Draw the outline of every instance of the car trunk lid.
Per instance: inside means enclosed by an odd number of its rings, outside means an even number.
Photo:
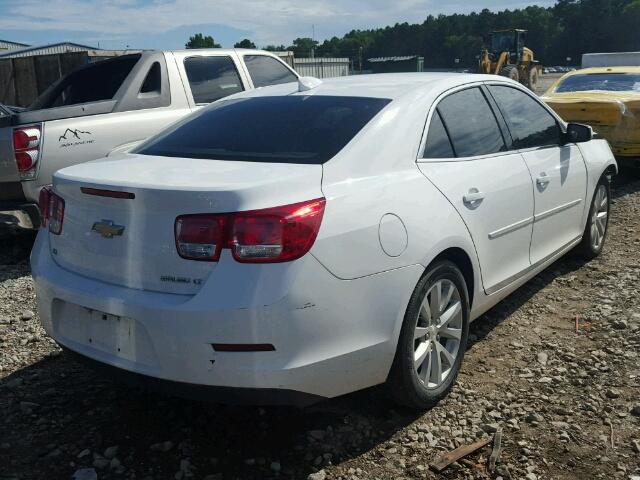
[[[159,157],[133,154],[125,154],[63,169],[54,176],[54,191],[65,200],[64,222],[61,235],[50,234],[51,252],[56,262],[64,268],[88,277],[131,288],[182,294],[195,294],[216,267],[216,263],[183,259],[177,254],[174,232],[175,219],[181,214],[223,213],[257,209],[289,204],[322,196],[321,191],[322,166]],[[220,261],[233,261],[227,256]]]

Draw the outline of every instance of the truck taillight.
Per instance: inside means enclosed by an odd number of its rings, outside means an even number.
[[[39,197],[39,207],[41,219],[41,227],[45,228],[48,224],[49,232],[56,235],[61,235],[64,217],[65,203],[63,199],[48,187],[45,187],[41,189]]]
[[[200,214],[179,216],[175,223],[176,246],[180,256],[190,260],[218,261],[223,248],[230,249],[235,260],[244,263],[267,263],[291,261],[301,257],[309,251],[316,239],[324,213],[325,199],[321,198],[305,202],[266,209],[223,214]]]
[[[31,125],[29,126],[18,127],[13,129],[13,142],[15,161],[22,179],[34,179],[38,170],[36,169],[40,154],[41,140],[41,125]]]

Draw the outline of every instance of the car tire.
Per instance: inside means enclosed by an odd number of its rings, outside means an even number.
[[[470,311],[467,286],[463,275],[458,267],[450,261],[439,261],[428,269],[415,288],[406,311],[397,346],[395,357],[386,385],[389,393],[393,400],[401,405],[420,410],[431,408],[449,392],[458,374],[464,355],[467,343]],[[442,373],[438,379],[438,371]]]
[[[579,255],[588,260],[595,258],[601,253],[605,242],[608,227],[611,198],[610,182],[607,176],[603,175],[600,179],[595,189],[590,208],[582,240],[576,250]]]

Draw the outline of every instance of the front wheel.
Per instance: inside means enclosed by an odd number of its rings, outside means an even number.
[[[605,241],[608,228],[610,205],[610,183],[606,175],[603,175],[597,185],[594,194],[584,232],[582,241],[577,248],[578,253],[586,259],[592,259],[598,256],[602,251]]]
[[[394,400],[403,405],[418,409],[424,409],[432,407],[449,392],[457,376],[465,353],[469,324],[469,304],[467,286],[462,274],[454,263],[447,261],[437,263],[430,268],[417,285],[410,300],[405,316],[399,339],[395,359],[386,384]]]
[[[500,73],[501,76],[509,78],[517,82],[521,81],[520,80],[519,72],[517,67],[513,65],[508,65],[503,68]]]

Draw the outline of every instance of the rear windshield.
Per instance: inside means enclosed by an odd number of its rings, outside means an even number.
[[[591,74],[575,75],[568,77],[563,81],[559,85],[556,89],[557,93],[575,92],[584,91],[621,91],[640,92],[640,74],[610,73],[605,73],[601,74]]]
[[[243,161],[312,164],[322,164],[334,156],[391,100],[379,98],[324,96],[271,96],[224,100],[210,106],[197,115],[143,146],[137,153],[148,155]]]

